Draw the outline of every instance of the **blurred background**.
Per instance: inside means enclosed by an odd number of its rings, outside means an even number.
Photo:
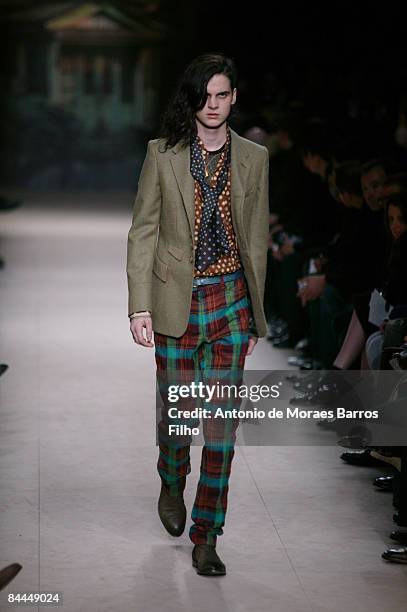
[[[290,111],[304,118],[317,117],[329,120],[343,159],[353,157],[383,154],[393,146],[396,128],[403,128],[407,106],[406,83],[405,22],[391,4],[365,7],[356,3],[332,3],[323,10],[312,4],[276,3],[266,6],[257,2],[243,9],[229,2],[205,3],[188,0],[115,0],[88,2],[83,1],[8,0],[0,2],[1,52],[1,157],[0,178],[3,186],[33,189],[135,189],[148,138],[156,136],[161,113],[183,68],[199,52],[221,50],[235,59],[240,73],[239,108],[234,127],[239,131],[264,120],[269,126],[279,113]]]

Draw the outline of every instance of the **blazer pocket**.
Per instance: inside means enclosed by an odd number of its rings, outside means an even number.
[[[185,251],[174,245],[168,245],[168,252],[172,255],[178,260],[180,261],[183,259],[184,253]]]
[[[156,253],[155,256],[153,264],[153,273],[154,273],[164,282],[166,282],[167,278],[167,276],[168,264],[164,263],[159,257]]]

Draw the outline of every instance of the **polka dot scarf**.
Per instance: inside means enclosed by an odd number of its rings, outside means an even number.
[[[219,198],[227,182],[231,156],[230,138],[228,134],[223,164],[218,174],[214,188],[205,181],[205,163],[198,137],[194,138],[191,143],[191,159],[190,170],[194,179],[199,183],[203,200],[202,215],[199,231],[198,242],[196,252],[195,267],[201,272],[217,260],[221,255],[230,254],[230,248],[226,231],[222,221],[218,205]]]

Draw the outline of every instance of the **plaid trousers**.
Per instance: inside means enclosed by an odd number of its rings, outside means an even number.
[[[168,492],[173,495],[185,490],[186,476],[190,471],[190,450],[191,436],[177,437],[177,442],[169,442],[168,427],[168,395],[166,391],[170,380],[187,383],[193,378],[206,384],[214,384],[216,379],[222,384],[240,385],[247,353],[250,325],[253,319],[251,303],[244,275],[227,282],[222,279],[219,283],[199,286],[193,289],[189,321],[185,333],[179,338],[154,333],[158,385],[164,403],[158,428],[159,454],[157,466],[158,472]],[[191,515],[193,523],[188,534],[193,543],[216,545],[217,536],[222,535],[227,507],[227,499],[232,460],[234,455],[234,446],[239,418],[208,419],[204,417],[202,430],[205,442],[202,451],[199,482]],[[217,398],[217,406],[223,409],[238,408],[239,398]],[[186,410],[199,405],[199,401],[190,398],[180,400],[176,408]]]

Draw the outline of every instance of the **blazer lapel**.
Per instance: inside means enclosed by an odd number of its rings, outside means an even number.
[[[245,192],[245,188],[250,168],[249,163],[249,155],[241,139],[237,133],[231,130],[231,211],[235,234],[244,236],[243,211],[243,207]]]
[[[179,189],[181,193],[183,202],[188,219],[191,231],[191,236],[194,237],[195,215],[195,189],[194,180],[190,172],[190,147],[181,148],[178,144],[171,150],[172,154],[170,159],[174,174],[176,178]]]

